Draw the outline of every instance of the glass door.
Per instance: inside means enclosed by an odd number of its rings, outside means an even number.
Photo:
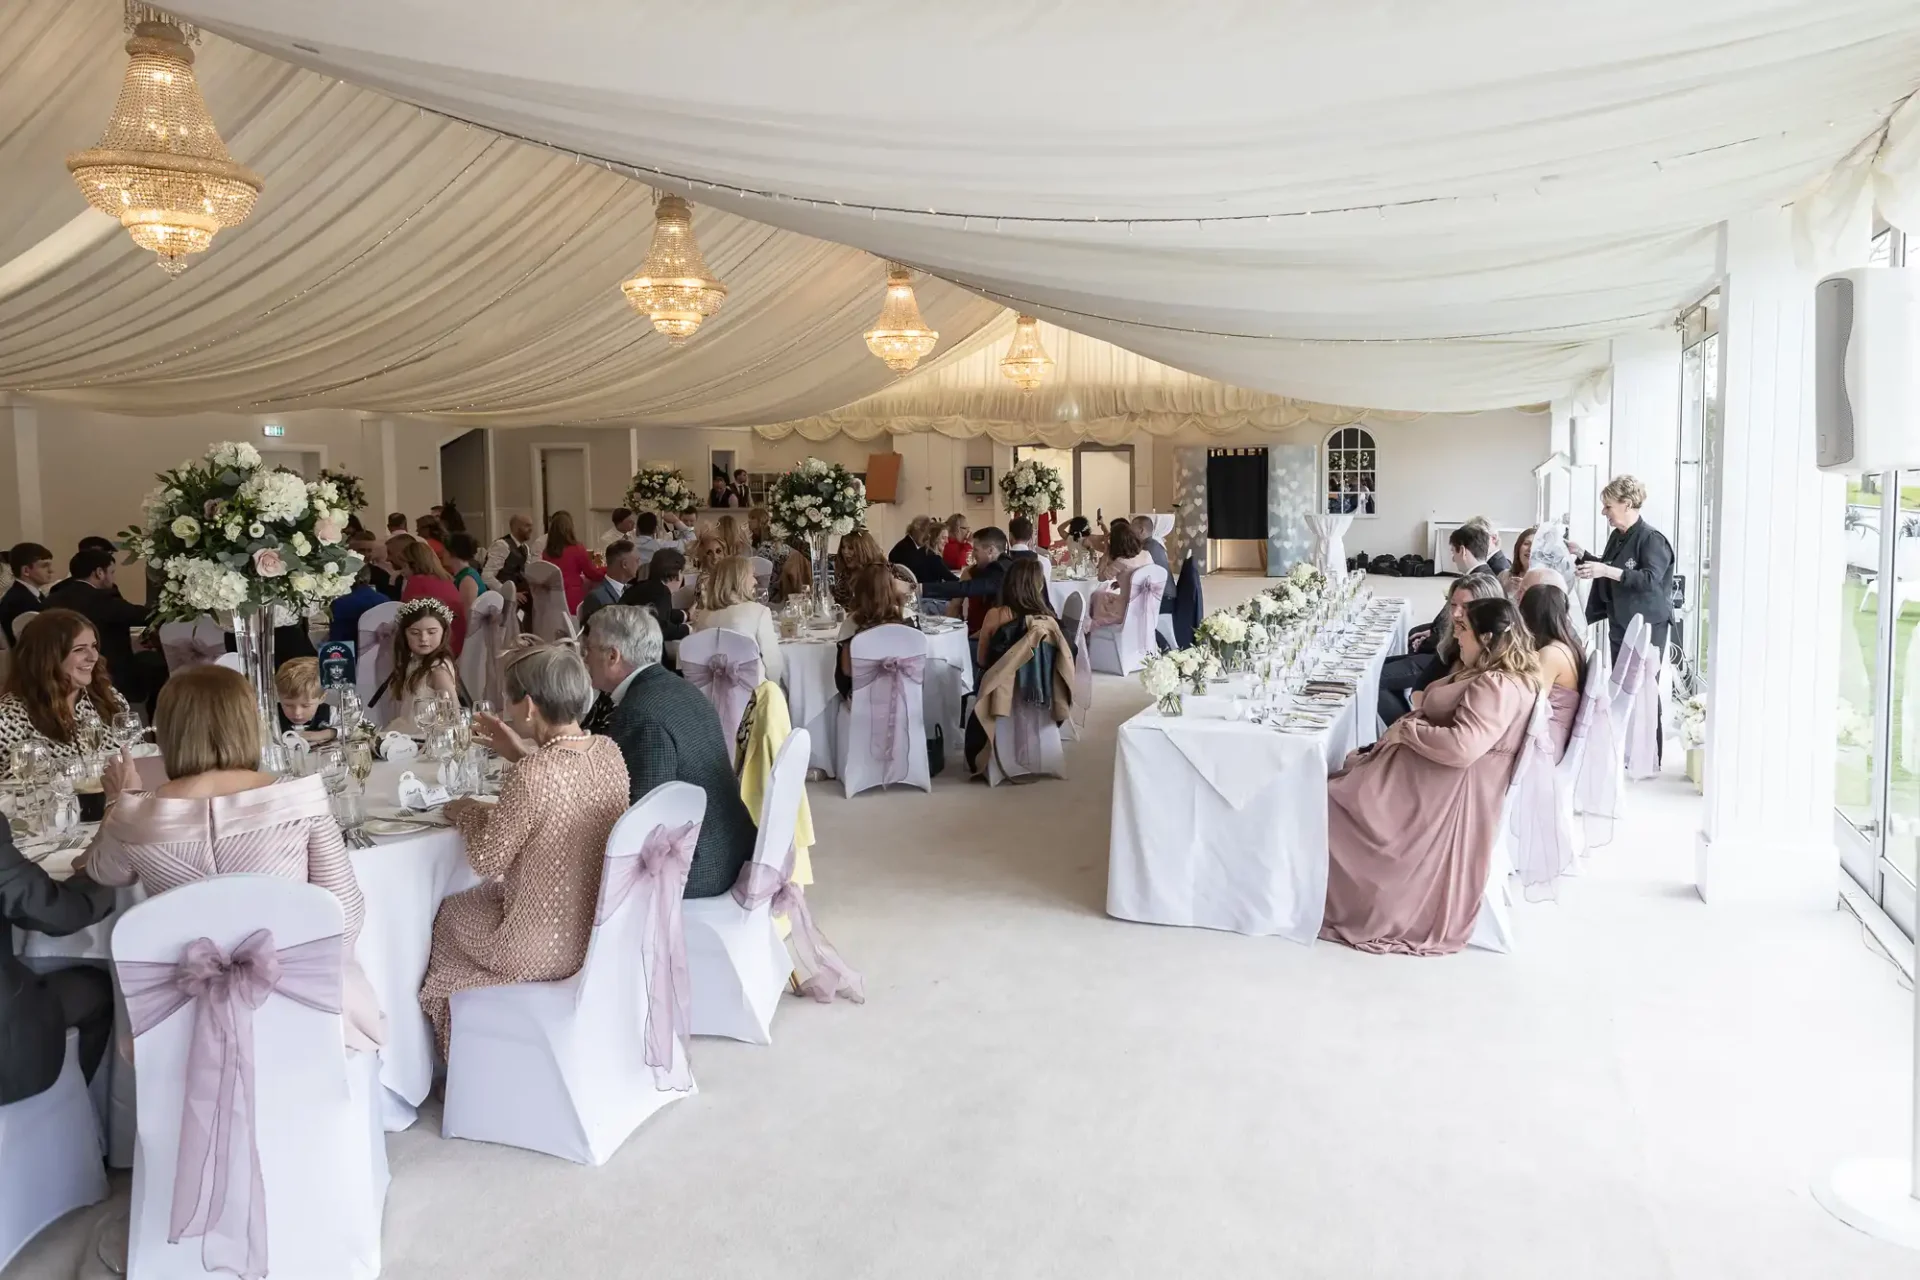
[[[1712,441],[1717,434],[1719,419],[1719,336],[1717,332],[1718,294],[1710,296],[1684,318],[1680,444],[1676,470],[1676,501],[1674,537],[1676,585],[1684,592],[1677,616],[1679,634],[1674,638],[1694,681],[1703,685],[1706,664],[1712,540],[1710,495],[1713,487]]]

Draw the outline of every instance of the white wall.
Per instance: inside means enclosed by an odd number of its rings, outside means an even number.
[[[1344,541],[1350,553],[1399,554],[1428,551],[1427,525],[1430,520],[1457,521],[1483,514],[1497,526],[1523,527],[1534,522],[1534,467],[1549,455],[1550,415],[1509,409],[1475,414],[1425,416],[1409,421],[1363,419],[1360,424],[1373,436],[1377,447],[1377,516],[1357,516]],[[1154,439],[1152,509],[1172,511],[1174,449],[1189,446],[1241,446],[1264,443],[1310,444],[1318,448],[1331,429],[1312,425],[1281,432],[1210,436],[1197,431]]]

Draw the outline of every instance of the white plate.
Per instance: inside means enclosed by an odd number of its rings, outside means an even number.
[[[402,836],[422,833],[432,829],[439,824],[412,819],[400,819],[369,817],[362,826],[369,835],[382,836]]]

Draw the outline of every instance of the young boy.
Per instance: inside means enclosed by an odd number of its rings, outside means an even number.
[[[298,730],[309,743],[317,745],[333,741],[336,736],[333,707],[323,700],[317,658],[295,658],[280,665],[275,678],[279,706],[278,731]]]

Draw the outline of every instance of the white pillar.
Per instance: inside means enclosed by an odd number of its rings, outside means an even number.
[[[0,467],[0,477],[4,477],[13,502],[1,506],[12,506],[17,516],[10,520],[0,515],[0,549],[19,541],[43,541],[45,537],[39,445],[39,426],[36,408],[17,396],[0,391]]]
[[[1681,346],[1679,330],[1671,329],[1626,335],[1613,341],[1611,375],[1611,475],[1632,474],[1645,485],[1648,496],[1641,515],[1655,528],[1671,537],[1676,523],[1676,475],[1680,436]]]
[[[1712,580],[1708,638],[1709,708],[1705,763],[1705,816],[1697,847],[1698,890],[1708,903],[1758,901],[1832,910],[1838,892],[1838,858],[1832,834],[1844,482],[1815,470],[1811,413],[1813,274],[1795,266],[1787,211],[1770,210],[1725,223],[1722,230],[1721,421],[1714,444]]]

